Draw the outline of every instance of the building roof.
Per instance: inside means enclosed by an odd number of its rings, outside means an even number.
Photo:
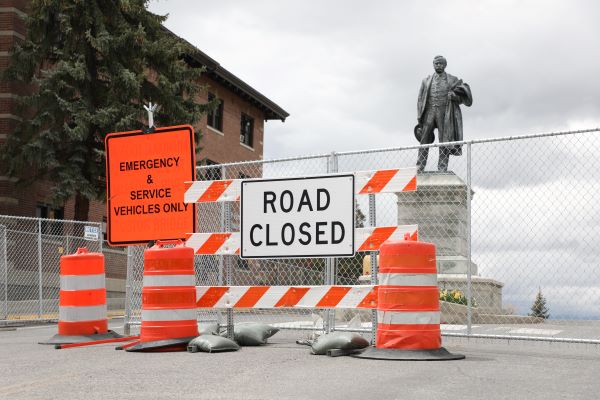
[[[188,54],[188,61],[206,68],[205,74],[221,83],[242,97],[248,100],[264,112],[265,120],[279,120],[284,121],[290,115],[285,110],[268,98],[246,83],[229,71],[221,66],[217,61],[213,59],[193,45],[182,38],[180,38],[188,43],[194,50],[193,54]],[[176,36],[173,32],[168,29],[163,27],[167,31]]]

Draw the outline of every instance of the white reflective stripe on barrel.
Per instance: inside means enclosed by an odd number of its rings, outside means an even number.
[[[82,290],[103,289],[106,287],[105,278],[105,274],[99,274],[95,275],[64,275],[60,276],[60,290]]]
[[[377,311],[378,323],[381,324],[440,324],[440,311],[408,312]]]
[[[107,319],[107,305],[100,305],[98,306],[59,306],[59,321],[68,322],[78,322],[87,321],[102,320]]]
[[[152,287],[161,286],[196,286],[195,275],[190,274],[188,275],[144,275],[143,280],[143,286],[145,287],[154,286]]]
[[[378,281],[380,286],[437,286],[438,283],[437,278],[437,274],[426,274],[404,273],[378,273]]]
[[[189,309],[174,309],[152,310],[142,310],[142,321],[167,321],[190,320],[196,320],[197,316],[197,308],[191,308]]]

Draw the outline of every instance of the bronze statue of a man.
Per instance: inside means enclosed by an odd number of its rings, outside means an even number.
[[[430,144],[434,142],[434,128],[438,130],[439,143],[458,141],[463,141],[463,130],[460,103],[470,107],[472,103],[472,97],[469,85],[456,77],[445,72],[447,61],[443,56],[436,56],[433,61],[435,73],[423,79],[419,93],[417,106],[418,124],[415,128],[415,135],[421,144]],[[447,172],[450,155],[460,156],[462,152],[462,145],[439,146],[438,171]],[[429,148],[419,148],[417,164],[419,173],[424,171],[427,161]]]

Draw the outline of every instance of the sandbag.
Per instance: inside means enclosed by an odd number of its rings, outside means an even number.
[[[217,323],[199,323],[198,326],[199,335],[219,335],[219,324]]]
[[[239,324],[234,327],[234,338],[237,343],[242,346],[259,346],[267,343],[267,339],[271,337],[279,331],[279,329],[266,324],[256,323],[246,323],[242,324]]]
[[[311,346],[311,353],[317,355],[325,355],[330,350],[355,350],[365,348],[369,346],[369,342],[359,334],[351,332],[333,332],[321,336],[314,340]]]
[[[188,343],[187,350],[192,353],[199,352],[209,352],[207,353],[230,351],[235,351],[240,349],[239,345],[233,341],[227,338],[215,335],[201,335],[192,340]]]

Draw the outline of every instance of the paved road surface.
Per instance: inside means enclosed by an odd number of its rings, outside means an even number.
[[[598,398],[600,391],[600,345],[584,345],[472,340],[456,338],[444,338],[445,347],[451,351],[466,354],[466,360],[443,362],[389,362],[341,357],[334,358],[310,355],[308,347],[295,345],[295,339],[307,337],[305,332],[282,331],[271,339],[271,344],[260,347],[245,347],[240,352],[218,354],[190,353],[129,353],[114,350],[114,345],[59,350],[36,344],[56,333],[56,325],[39,327],[25,327],[12,331],[0,330],[0,399],[228,399],[444,399],[583,399],[588,400]],[[112,323],[119,331],[117,320]]]

